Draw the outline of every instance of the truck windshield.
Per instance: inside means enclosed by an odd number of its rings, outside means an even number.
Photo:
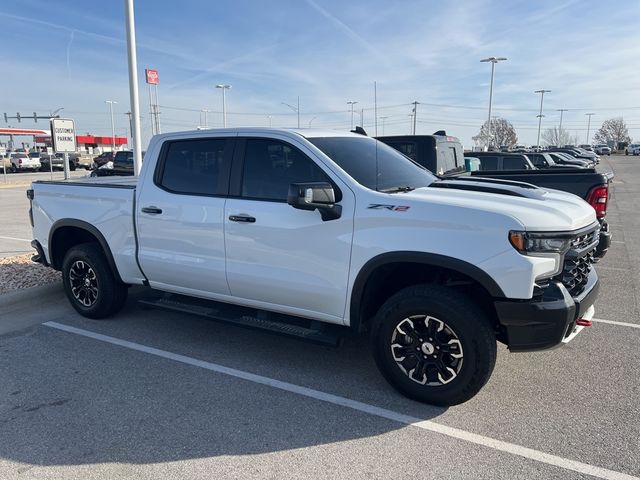
[[[307,139],[344,170],[356,181],[366,187],[376,191],[399,192],[427,186],[438,179],[426,169],[406,157],[393,148],[377,140],[367,137],[319,137]]]

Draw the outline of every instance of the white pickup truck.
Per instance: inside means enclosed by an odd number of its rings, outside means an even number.
[[[64,182],[35,181],[28,192],[36,255],[34,260],[62,271],[65,291],[73,307],[83,316],[99,319],[115,313],[123,307],[129,285],[143,285],[168,293],[153,304],[321,341],[336,329],[370,334],[374,358],[382,374],[394,387],[411,398],[438,405],[458,404],[474,396],[490,378],[496,359],[496,339],[515,351],[544,350],[570,341],[592,318],[599,284],[592,262],[600,228],[593,208],[576,196],[516,182],[480,178],[442,180],[383,143],[361,135],[328,131],[244,128],[161,134],[151,140],[140,176],[78,179]]]

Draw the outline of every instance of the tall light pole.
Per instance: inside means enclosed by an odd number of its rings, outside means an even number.
[[[378,117],[382,120],[382,136],[386,135],[385,134],[385,120],[390,117],[388,116],[380,116],[382,117]]]
[[[586,143],[589,144],[590,128],[591,116],[595,115],[593,114],[595,113],[586,113],[585,115],[589,117],[588,122],[587,136],[587,140]]]
[[[316,116],[314,116],[308,123],[308,127],[311,128],[311,124],[313,121],[314,120],[318,117]]]
[[[266,116],[268,117],[269,123],[269,127],[272,127],[272,116],[270,115]]]
[[[142,150],[140,120],[139,103],[139,93],[137,71],[137,60],[135,30],[134,9],[133,0],[125,0],[126,33],[127,37],[128,63],[130,102],[130,107],[133,118],[133,130],[132,134],[133,138],[134,166],[134,174],[139,175],[142,162]]]
[[[543,116],[542,114],[544,94],[549,92],[550,94],[551,90],[547,90],[541,89],[543,90],[534,91],[534,93],[540,93],[541,95],[540,111],[538,116],[539,120],[538,132],[537,137],[537,141],[536,145],[539,147],[540,143],[541,123],[541,121]]]
[[[115,152],[115,130],[114,125],[113,108],[113,104],[117,104],[119,102],[110,100],[106,100],[105,103],[109,104],[111,121],[112,141],[112,152]]]
[[[559,129],[561,132],[562,128],[563,114],[565,111],[568,111],[568,109],[558,109],[556,110],[560,112],[560,118]]]
[[[354,109],[354,105],[358,103],[357,101],[348,101],[346,102],[351,108],[351,130],[353,130],[353,123]]]
[[[211,111],[207,109],[202,109],[200,114],[204,114],[204,128],[208,128],[208,113]]]
[[[222,95],[223,127],[225,128],[227,127],[226,108],[226,98],[225,91],[233,87],[230,86],[232,85],[224,84],[219,84],[215,86],[217,87],[216,88],[222,89]]]
[[[284,105],[288,107],[293,111],[297,113],[297,128],[300,128],[300,112],[299,95],[297,98],[297,107],[295,107],[285,102],[280,102]]]
[[[488,146],[490,146],[492,137],[491,134],[491,122],[492,100],[492,94],[494,78],[495,64],[501,61],[505,61],[508,59],[504,57],[490,57],[480,60],[480,62],[490,62],[492,66],[491,69],[490,92],[489,102],[488,121]]]

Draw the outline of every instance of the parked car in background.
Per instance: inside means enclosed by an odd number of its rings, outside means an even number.
[[[134,175],[134,170],[133,151],[129,150],[125,151],[118,151],[115,156],[113,162],[108,162],[101,167],[94,170],[91,174],[92,177],[113,176],[121,176]],[[146,152],[144,150],[141,155],[144,157]]]
[[[58,169],[63,170],[64,168],[64,153],[56,153],[51,155],[46,153],[42,153],[40,157],[41,165],[41,171],[58,170]],[[77,167],[76,161],[75,163],[70,154],[69,157],[69,167],[70,171],[75,171]],[[50,160],[52,164],[50,168]]]
[[[562,165],[567,165],[579,168],[592,168],[595,166],[594,163],[587,159],[583,159],[577,158],[567,153],[555,151],[546,152],[551,156],[555,163]]]
[[[101,167],[109,162],[112,162],[114,158],[114,152],[103,152],[103,153],[99,155],[95,158],[93,162],[94,166],[93,168],[97,168]]]
[[[562,148],[558,149],[554,149],[549,152],[557,152],[564,153],[576,158],[589,161],[594,166],[597,162],[595,153],[591,152],[587,152],[583,150],[579,150],[576,148]]]
[[[526,155],[534,166],[539,169],[556,168],[567,168],[576,167],[576,165],[570,165],[570,166],[558,163],[556,163],[551,155],[547,152],[540,152],[536,153],[530,153],[526,154]]]
[[[594,152],[599,155],[611,155],[611,149],[608,145],[604,144],[599,144],[594,147]]]
[[[640,155],[640,144],[634,143],[633,144],[629,144],[625,149],[625,155]]]
[[[90,154],[86,153],[72,153],[68,155],[77,168],[83,168],[86,170],[90,170],[93,166],[94,160],[94,156]]]
[[[399,151],[410,159],[419,163],[435,174],[445,176],[463,172],[465,170],[464,153],[461,142],[455,137],[447,136],[443,130],[432,135],[417,135],[377,137],[377,139]],[[474,152],[473,157],[477,154],[488,152]],[[418,158],[422,159],[421,163]]]
[[[36,158],[31,158],[27,153],[21,152],[11,152],[9,159],[10,159],[10,170],[15,173],[19,171],[29,170],[34,171],[38,170],[41,166],[39,156]]]
[[[582,149],[587,151],[594,152],[594,150],[592,146],[587,144],[585,144],[577,146]]]
[[[494,152],[474,152],[472,156],[480,159],[480,171],[509,170],[535,170],[536,168],[525,154]]]

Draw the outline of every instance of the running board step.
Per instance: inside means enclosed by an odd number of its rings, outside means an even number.
[[[140,299],[137,303],[150,307],[192,314],[241,327],[249,328],[294,338],[321,345],[336,347],[340,345],[346,332],[344,327],[279,314],[206,300],[197,299],[181,295],[167,294],[162,297],[153,299]],[[311,324],[306,326],[300,324]]]

